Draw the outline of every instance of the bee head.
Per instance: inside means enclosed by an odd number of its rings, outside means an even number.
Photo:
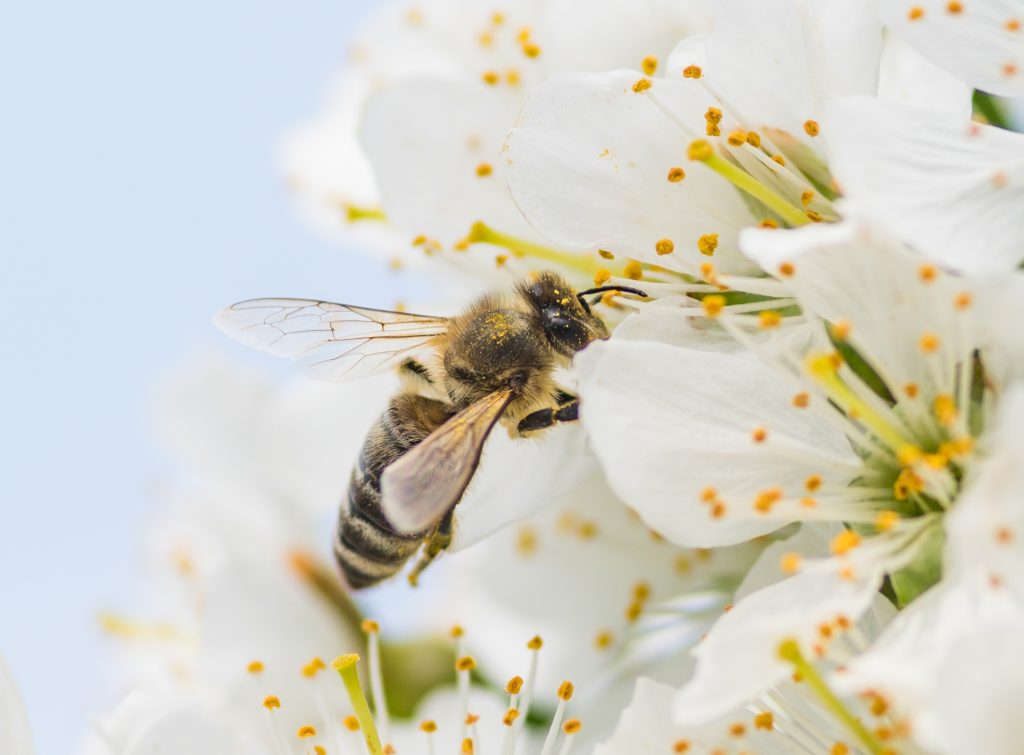
[[[603,321],[594,314],[584,297],[585,294],[596,293],[597,289],[577,293],[565,279],[555,273],[543,272],[518,285],[518,291],[530,304],[538,315],[548,343],[558,353],[569,358],[593,341],[608,338],[609,333]],[[630,289],[631,293],[643,293]]]

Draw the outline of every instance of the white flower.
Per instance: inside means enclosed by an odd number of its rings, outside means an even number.
[[[15,681],[2,656],[0,656],[0,752],[16,755],[33,755],[34,749],[28,719]]]
[[[1018,0],[882,0],[880,9],[887,26],[935,63],[974,87],[1000,95],[1017,96],[1024,94],[1024,3]]]

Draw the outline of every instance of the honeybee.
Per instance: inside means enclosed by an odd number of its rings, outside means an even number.
[[[499,421],[514,436],[525,436],[578,418],[579,399],[555,384],[554,370],[569,365],[574,355],[595,340],[609,337],[607,328],[584,297],[612,290],[644,297],[642,290],[618,286],[605,286],[577,292],[560,275],[544,271],[516,284],[511,294],[486,294],[452,318],[416,315],[313,300],[272,298],[243,301],[216,314],[215,323],[233,339],[275,355],[295,359],[312,377],[338,382],[397,368],[403,385],[367,436],[341,507],[332,549],[347,583],[353,590],[368,587],[395,574],[422,545],[422,555],[408,577],[413,586],[425,567],[452,542],[455,509],[478,466],[484,441]]]

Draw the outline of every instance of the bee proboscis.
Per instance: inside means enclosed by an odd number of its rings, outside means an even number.
[[[339,382],[397,368],[404,384],[367,436],[340,510],[333,551],[348,584],[355,589],[370,586],[396,573],[422,545],[424,553],[408,577],[413,584],[429,562],[452,542],[455,510],[477,467],[485,440],[499,421],[514,435],[524,436],[578,418],[579,399],[557,385],[553,375],[592,341],[609,337],[605,323],[593,313],[584,296],[611,290],[645,297],[641,290],[609,285],[577,292],[559,275],[545,271],[518,283],[511,294],[485,294],[456,316],[447,318],[387,311],[314,300],[273,298],[244,301],[219,312],[214,321],[222,330],[243,343],[275,355],[295,359],[313,377]]]

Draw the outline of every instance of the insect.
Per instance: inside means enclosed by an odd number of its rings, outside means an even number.
[[[478,465],[485,439],[499,421],[514,436],[524,436],[578,418],[579,399],[557,386],[553,373],[592,341],[609,337],[607,328],[583,297],[612,290],[646,297],[639,289],[608,285],[576,293],[560,275],[544,271],[516,284],[511,294],[485,294],[456,316],[447,318],[379,310],[322,301],[274,298],[243,301],[216,314],[215,323],[235,340],[275,355],[293,358],[314,378],[345,381],[397,367],[403,385],[367,436],[342,504],[333,549],[347,583],[354,589],[366,588],[396,573],[422,545],[422,555],[408,577],[413,586],[424,568],[452,542],[454,511]]]

